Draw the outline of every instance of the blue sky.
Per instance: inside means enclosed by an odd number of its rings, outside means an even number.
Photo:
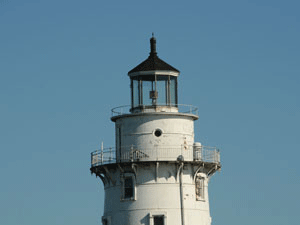
[[[156,1],[44,0],[0,0],[0,183],[0,225],[32,225],[99,224],[103,210],[103,187],[100,180],[89,174],[90,152],[98,148],[103,140],[105,146],[114,146],[114,125],[110,120],[110,108],[130,104],[128,71],[145,59],[149,52],[149,39],[153,31],[157,39],[158,56],[182,72],[179,81],[179,103],[198,106],[200,117],[195,126],[195,139],[203,144],[220,148],[223,169],[212,178],[209,188],[213,225],[250,225],[254,224],[299,225],[300,176],[299,162],[300,92],[300,26],[299,1],[288,0],[284,1],[272,0]]]

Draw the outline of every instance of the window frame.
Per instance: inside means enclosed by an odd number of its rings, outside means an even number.
[[[155,225],[154,222],[154,218],[157,217],[163,217],[164,224],[162,225],[167,225],[167,212],[162,212],[156,211],[158,212],[150,212],[149,215],[149,225]]]
[[[111,225],[111,216],[102,216],[102,222],[101,220],[102,224],[103,225],[107,225]],[[106,224],[105,224],[105,220],[106,220]]]
[[[132,173],[124,173],[122,177],[121,178],[121,191],[122,195],[121,196],[121,201],[135,201],[136,199],[136,182],[135,175]],[[126,193],[125,192],[126,187],[125,186],[125,179],[127,178],[131,178],[132,180],[132,184],[133,188],[132,186],[133,191],[132,189],[133,195],[130,197],[125,197]]]
[[[204,201],[206,200],[205,196],[206,188],[205,189],[206,185],[205,184],[206,180],[206,176],[204,174],[200,173],[199,172],[196,176],[195,183],[195,190],[196,200],[199,201]],[[199,184],[198,182],[199,179]]]

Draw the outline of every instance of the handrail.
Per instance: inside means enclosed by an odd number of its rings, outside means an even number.
[[[143,108],[142,107],[148,108],[146,107],[174,107],[178,108],[178,112],[180,113],[184,113],[198,115],[198,109],[196,106],[183,104],[169,105],[162,105],[156,104],[158,105],[143,105],[139,107]],[[112,109],[111,108],[112,117],[117,116],[123,115],[125,114],[129,114],[131,109],[131,105],[122,105],[124,106],[119,106]]]
[[[179,146],[159,146],[151,148],[145,148],[138,146],[131,145],[133,146],[123,146],[119,149],[122,151],[116,151],[116,148],[104,148],[100,150],[97,150],[91,153],[91,166],[93,167],[101,165],[117,163],[118,162],[126,162],[149,161],[177,161],[179,156],[183,156],[185,161],[193,161],[213,163],[220,163],[220,153],[218,149],[214,147],[204,146],[191,146],[187,145]]]

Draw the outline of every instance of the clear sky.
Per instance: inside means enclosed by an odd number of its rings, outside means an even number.
[[[0,221],[0,225],[65,225],[100,224],[103,208],[103,187],[101,181],[90,175],[90,152],[100,147],[101,141],[106,146],[114,146],[114,124],[110,120],[110,108],[130,104],[129,79],[126,73],[148,57],[150,33],[155,32],[159,57],[181,71],[179,82],[179,103],[199,106],[199,119],[196,123],[195,140],[209,146],[216,146],[221,150],[222,170],[212,178],[209,188],[213,225],[299,225],[300,178],[299,174],[300,80],[300,4],[298,0],[234,0],[160,1],[40,0],[0,0]]]

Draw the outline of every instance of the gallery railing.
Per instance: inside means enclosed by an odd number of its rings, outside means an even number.
[[[178,112],[181,113],[189,114],[193,114],[197,116],[198,116],[198,108],[194,106],[190,105],[178,104],[174,105],[170,105],[170,107],[174,107],[178,108]],[[126,106],[121,106],[113,108],[111,111],[111,115],[112,117],[116,116],[120,116],[126,114],[130,114],[131,112],[131,106],[129,105],[124,105]],[[168,107],[168,105],[160,105],[158,104],[154,106],[157,107]],[[148,107],[154,107],[153,105],[149,106],[145,105],[146,106],[140,106],[141,108],[143,107],[147,108]]]
[[[117,152],[115,148],[105,148],[95,151],[91,153],[91,166],[93,167],[101,165],[116,163],[128,162],[149,161],[176,161],[180,160],[187,161],[193,161],[213,163],[220,163],[220,153],[218,149],[214,147],[202,146],[191,146],[187,145],[177,146],[155,146],[152,148],[145,148],[131,145],[133,146],[124,146],[117,150]]]

